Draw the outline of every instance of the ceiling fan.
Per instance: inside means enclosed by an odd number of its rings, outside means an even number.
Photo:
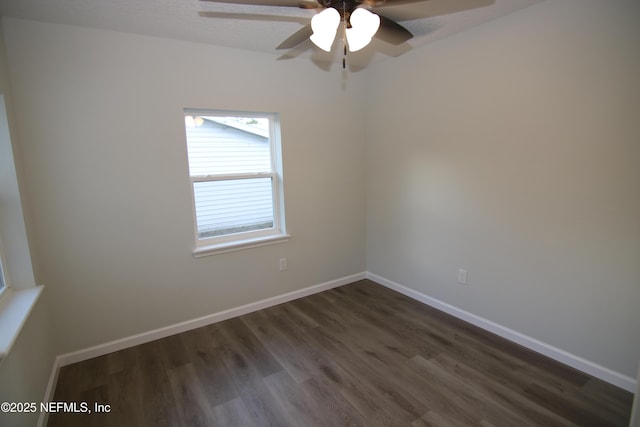
[[[309,23],[278,45],[275,49],[291,49],[309,38],[317,46],[326,51],[330,51],[340,26],[344,28],[343,37],[343,47],[345,57],[347,49],[352,52],[359,50],[366,46],[373,37],[393,45],[400,45],[413,37],[412,33],[404,27],[393,20],[385,17],[377,12],[380,7],[420,2],[429,0],[200,0],[211,2],[263,6],[293,7],[318,10]],[[343,68],[346,61],[343,57]]]

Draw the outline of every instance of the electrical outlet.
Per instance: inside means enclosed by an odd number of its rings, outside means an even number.
[[[279,270],[282,271],[287,270],[287,258],[281,258],[279,261]]]
[[[459,269],[458,274],[458,282],[462,284],[467,285],[467,270],[461,269]]]

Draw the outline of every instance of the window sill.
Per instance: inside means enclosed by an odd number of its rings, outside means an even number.
[[[44,287],[43,285],[21,290],[8,289],[0,301],[0,364],[8,355],[20,332],[27,320]]]
[[[242,250],[252,248],[286,242],[290,239],[291,236],[287,234],[278,234],[267,236],[243,240],[222,243],[198,247],[193,250],[193,256],[196,258]]]

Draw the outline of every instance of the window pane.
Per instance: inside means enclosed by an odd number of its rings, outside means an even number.
[[[4,274],[3,268],[1,260],[0,261],[0,291],[5,287]]]
[[[234,118],[207,116],[196,116],[193,125],[186,125],[190,176],[202,176],[220,174],[271,172],[271,164],[269,136],[269,120],[265,118]]]
[[[271,178],[255,178],[194,183],[194,192],[198,238],[202,239],[210,237],[269,228],[273,228],[273,206]]]

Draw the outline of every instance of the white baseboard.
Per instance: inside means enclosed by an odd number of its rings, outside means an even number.
[[[630,422],[629,427],[640,427],[640,361],[638,365],[637,382],[637,390],[636,390],[632,407],[631,419]]]
[[[367,271],[366,277],[375,282],[423,303],[481,328],[569,366],[633,393],[637,386],[636,380],[632,378],[555,347],[491,321],[404,286]]]
[[[54,392],[58,377],[60,366],[60,356],[56,356],[54,360],[51,373],[49,379],[42,402],[48,402],[52,401]],[[38,420],[37,427],[44,427],[47,425],[49,413],[46,411],[41,411]]]
[[[362,272],[305,288],[219,312],[194,319],[116,340],[58,356],[57,361],[59,367],[75,363],[148,342],[232,318],[266,308],[297,299],[350,283],[366,278],[366,273]]]

